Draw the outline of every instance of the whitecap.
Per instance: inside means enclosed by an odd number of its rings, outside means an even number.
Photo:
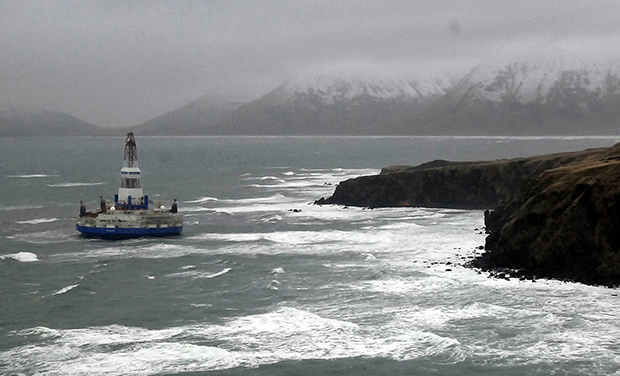
[[[86,186],[94,186],[106,184],[106,182],[85,183],[83,182],[71,182],[69,183],[48,184],[47,185],[48,187],[61,188],[73,187]]]
[[[200,207],[183,207],[178,209],[182,212],[193,212],[214,212],[216,211],[210,208]]]
[[[278,188],[276,189],[293,188],[304,188],[322,186],[326,184],[322,181],[316,181],[300,180],[292,181],[294,180],[284,181],[282,180],[277,182],[280,184],[271,184],[267,185],[263,184],[252,184],[248,186],[255,188],[273,189]]]
[[[149,244],[145,246],[137,246],[127,247],[125,242],[119,242],[118,245],[96,249],[91,249],[81,252],[74,252],[51,255],[50,257],[60,261],[64,261],[105,258],[120,258],[122,259],[135,257],[153,259],[180,257],[186,255],[204,252],[194,247],[180,244],[167,244],[163,243],[159,244]],[[132,243],[149,242],[147,238],[131,240]]]
[[[6,211],[19,210],[38,209],[39,209],[44,207],[40,205],[13,205],[11,206],[0,206],[0,211]]]
[[[261,222],[267,223],[272,222],[282,221],[284,219],[279,215],[274,215],[261,219]]]
[[[64,294],[69,291],[79,286],[79,284],[77,284],[73,285],[67,286],[51,294],[52,296],[55,295],[59,295]]]
[[[292,244],[310,244],[333,243],[337,244],[344,243],[352,245],[363,244],[369,245],[372,244],[389,244],[390,241],[389,234],[372,233],[351,231],[331,230],[325,231],[284,231],[268,233],[264,234],[264,238],[275,243]]]
[[[398,219],[396,223],[395,223],[384,225],[379,227],[379,229],[384,230],[413,230],[422,226],[418,224],[410,222],[402,222]]]
[[[278,182],[284,182],[284,180],[274,176],[264,176],[260,177],[248,177],[244,180],[261,180],[265,181],[270,180]]]
[[[195,200],[185,201],[185,203],[202,203],[212,201],[218,201],[218,199],[217,198],[209,197],[202,197]]]
[[[299,334],[316,330],[320,328],[326,331],[356,331],[360,328],[357,324],[336,319],[325,318],[313,313],[299,309],[290,307],[282,307],[273,312],[236,318],[228,327],[234,330],[238,329],[246,333],[258,334],[268,332],[292,335],[296,333]]]
[[[206,233],[187,238],[188,240],[215,241],[221,241],[233,243],[254,243],[246,248],[234,248],[237,253],[244,249],[253,253],[258,252],[270,253],[283,251],[286,247],[288,252],[295,248],[309,252],[317,251],[321,253],[328,252],[339,252],[359,249],[360,245],[369,246],[381,246],[380,250],[373,248],[373,252],[388,249],[395,243],[390,234],[352,231],[329,230],[331,231],[281,231],[261,233],[230,233],[226,234]],[[280,245],[274,248],[272,244]]]
[[[191,237],[192,240],[217,240],[231,242],[255,242],[265,240],[275,243],[294,244],[311,244],[317,242],[318,233],[311,231],[307,232],[299,231],[292,231],[290,232],[255,233],[231,233],[227,234],[207,233]]]
[[[283,194],[278,193],[273,195],[265,197],[257,197],[241,199],[232,199],[222,200],[226,203],[241,204],[261,203],[270,202],[282,202],[280,201],[287,198]]]
[[[222,270],[214,273],[195,270],[191,270],[183,272],[174,273],[166,275],[168,277],[187,277],[195,279],[203,278],[207,279],[211,279],[225,274],[232,270],[231,268],[226,268]]]
[[[8,254],[0,256],[0,259],[10,258],[21,262],[34,262],[39,261],[39,260],[36,254],[28,252],[21,252],[13,254]]]
[[[27,345],[16,347],[4,352],[0,352],[0,364],[11,364],[12,372],[18,374],[31,373],[33,368],[42,374],[79,375],[136,375],[173,374],[189,371],[204,371],[233,368],[243,365],[226,350],[210,346],[197,345],[189,341],[179,342],[174,337],[184,331],[177,329],[152,330],[113,325],[104,327],[93,327],[81,329],[71,329],[53,330],[41,327],[11,333],[20,336],[40,335],[45,342],[35,345]]]
[[[375,256],[371,253],[367,253],[369,254],[366,254],[365,260],[368,261],[375,261],[377,260]]]
[[[48,231],[39,232],[31,233],[24,233],[7,236],[8,239],[26,242],[29,243],[36,244],[59,243],[67,241],[69,239],[74,237],[74,234],[68,234],[63,232],[59,230],[50,230]]]
[[[38,219],[26,220],[22,221],[18,221],[15,223],[26,224],[37,224],[48,223],[58,221],[61,219],[57,218],[40,218]]]
[[[53,177],[57,177],[58,175],[38,174],[19,174],[17,175],[7,175],[7,177],[12,178],[40,178]]]
[[[386,325],[366,326],[346,320],[291,307],[282,307],[270,312],[231,318],[222,324],[207,323],[157,330],[116,325],[78,329],[58,329],[34,328],[11,333],[20,336],[40,335],[42,341],[14,348],[0,353],[0,363],[16,364],[15,373],[26,372],[36,366],[40,370],[52,370],[56,373],[77,375],[172,374],[187,372],[201,372],[238,367],[249,367],[289,360],[354,358],[359,357],[391,358],[399,360],[442,354],[460,353],[459,342],[454,339],[418,330],[404,322],[387,320]],[[196,343],[222,343],[221,347],[232,351],[197,344]],[[193,307],[204,307],[209,305],[193,303]]]
[[[432,329],[443,328],[451,322],[457,322],[462,320],[479,319],[504,319],[521,317],[529,315],[536,315],[537,312],[516,309],[490,304],[474,302],[460,307],[448,305],[440,307],[435,307],[424,309],[415,309],[411,310],[405,309],[396,314],[399,319],[408,324],[426,329]]]
[[[29,328],[18,331],[11,332],[11,335],[17,335],[26,337],[27,336],[38,336],[43,339],[58,337],[60,335],[60,331],[42,326],[36,326],[38,327]]]
[[[227,214],[250,213],[271,212],[276,212],[278,211],[285,212],[297,203],[292,200],[288,200],[284,201],[278,202],[259,204],[243,205],[231,207],[214,209],[214,212],[218,213]]]
[[[197,326],[188,330],[188,334],[210,338],[214,336],[231,341],[238,350],[235,355],[247,357],[260,364],[289,360],[351,358],[356,357],[384,357],[402,360],[448,352],[460,344],[457,340],[422,331],[406,325],[395,327],[389,325],[368,327],[342,319],[325,317],[315,313],[291,307],[282,307],[272,312],[235,318],[224,325]]]
[[[232,270],[231,268],[226,268],[218,272],[211,274],[202,275],[201,277],[204,278],[214,278],[225,274]]]
[[[197,235],[186,238],[192,240],[211,240],[233,242],[251,242],[258,241],[264,239],[263,235],[256,233],[232,233],[228,234],[224,233],[206,233]]]

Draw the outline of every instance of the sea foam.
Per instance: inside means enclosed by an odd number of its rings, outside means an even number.
[[[40,218],[38,219],[26,220],[22,221],[18,221],[15,223],[24,224],[35,224],[49,223],[54,222],[60,220],[59,218]]]
[[[39,260],[36,254],[28,252],[17,252],[19,253],[2,255],[1,254],[0,259],[4,259],[9,258],[22,262],[34,262],[39,261]]]
[[[140,375],[167,374],[191,371],[204,371],[231,368],[242,365],[228,351],[216,347],[193,344],[189,341],[177,341],[173,337],[184,332],[178,329],[151,330],[114,325],[102,327],[96,327],[81,329],[66,329],[56,330],[40,327],[14,332],[13,335],[24,336],[39,335],[44,342],[39,345],[32,346],[28,345],[14,348],[0,353],[0,370],[18,374],[29,373],[35,368],[40,375]],[[3,365],[11,364],[11,369],[6,369]]]

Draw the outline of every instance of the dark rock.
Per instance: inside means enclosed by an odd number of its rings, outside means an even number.
[[[535,179],[519,195],[497,207],[492,213],[486,227],[492,231],[485,241],[487,252],[474,262],[474,266],[485,268],[509,267],[523,269],[527,279],[535,274],[543,277],[601,285],[614,286],[620,284],[620,144],[608,149],[600,150],[584,159],[545,172]]]
[[[583,159],[597,152],[591,150],[582,152],[564,153],[536,157],[484,162],[459,162],[435,161],[413,167],[395,166],[384,168],[381,174],[350,179],[340,183],[331,197],[317,200],[315,204],[334,204],[373,208],[402,206],[458,208],[463,209],[488,209],[510,200],[519,194],[523,186],[529,186],[528,182],[544,171]],[[500,223],[505,219],[493,211],[485,215],[485,225],[489,231],[495,230],[495,223]]]

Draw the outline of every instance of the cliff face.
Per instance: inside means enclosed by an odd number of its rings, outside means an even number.
[[[348,180],[340,183],[331,198],[318,200],[316,204],[335,204],[368,207],[383,207],[406,206],[456,208],[471,209],[487,209],[492,208],[512,198],[520,192],[522,185],[529,179],[538,176],[541,172],[583,159],[598,151],[591,150],[580,152],[554,154],[552,155],[486,162],[464,162],[434,161],[413,167],[403,166],[396,166],[384,168],[379,176],[366,176]]]
[[[488,216],[487,229],[492,231],[486,242],[487,254],[475,261],[473,265],[485,268],[503,267],[524,270],[528,273],[540,276],[572,280],[592,284],[615,285],[620,284],[620,144],[584,159],[543,173],[530,184],[529,188],[513,199],[498,207]]]

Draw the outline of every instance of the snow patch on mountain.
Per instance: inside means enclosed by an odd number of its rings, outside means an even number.
[[[467,97],[476,100],[494,102],[502,102],[511,100],[524,104],[537,102],[545,103],[554,89],[561,90],[566,93],[570,92],[577,95],[588,93],[594,93],[603,98],[610,94],[618,94],[620,88],[617,84],[620,77],[620,64],[618,60],[597,61],[587,57],[564,53],[542,54],[531,59],[514,62],[484,62],[467,75],[453,90],[456,100],[461,100]]]
[[[323,104],[331,104],[342,101],[348,101],[363,97],[370,97],[376,99],[389,99],[393,98],[414,99],[424,99],[444,95],[450,87],[449,79],[442,78],[406,78],[389,74],[379,74],[371,72],[362,72],[348,73],[337,72],[335,73],[323,73],[316,75],[307,75],[296,78],[281,86],[277,90],[277,95],[271,99],[280,103],[284,103],[302,95],[309,95],[319,97]]]

